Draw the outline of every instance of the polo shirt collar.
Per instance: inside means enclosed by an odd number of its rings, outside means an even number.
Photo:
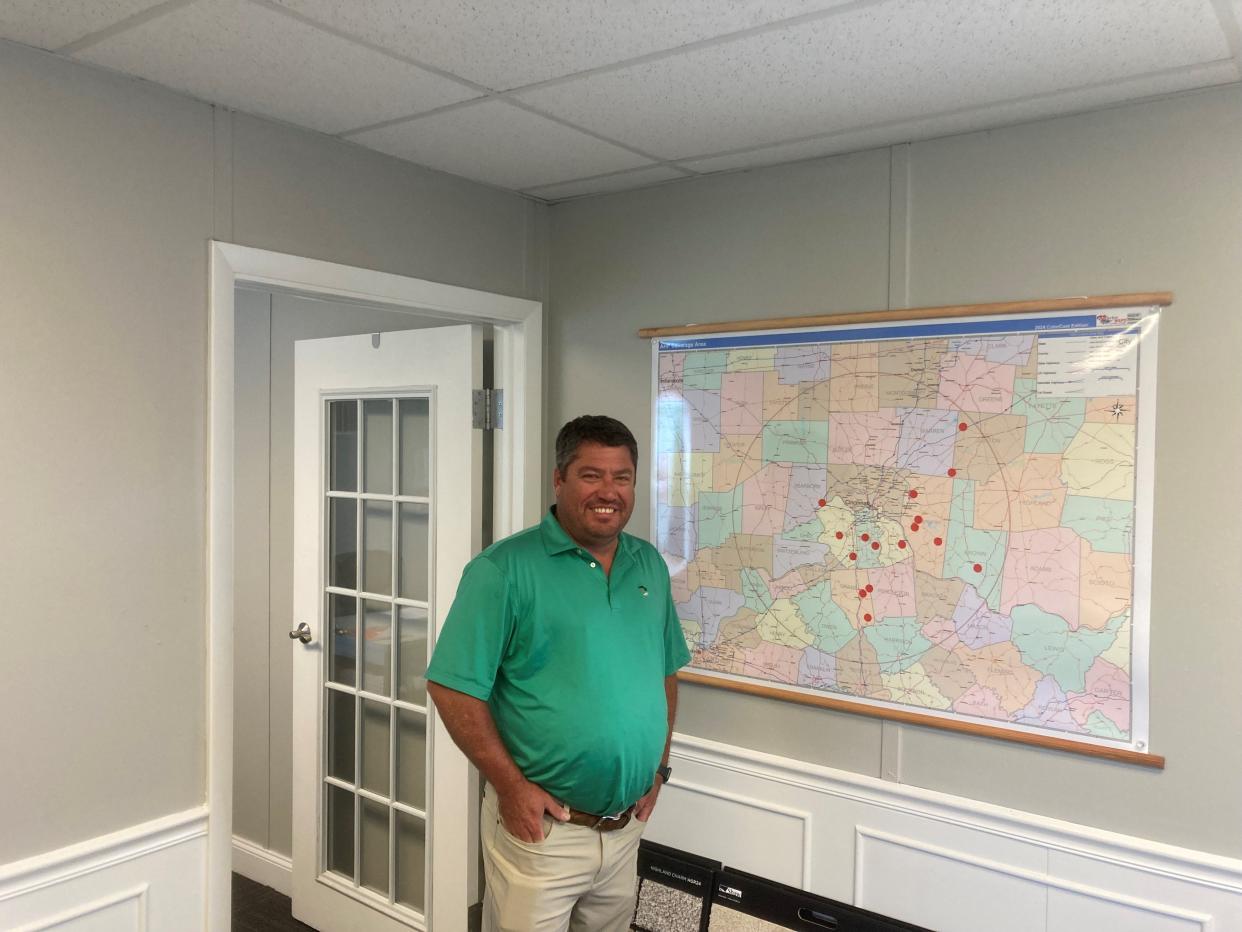
[[[550,555],[570,551],[578,551],[584,549],[572,539],[561,525],[556,517],[556,506],[552,505],[541,521],[540,530],[545,548]],[[618,552],[629,553],[632,547],[631,536],[622,532],[619,537],[618,546]]]

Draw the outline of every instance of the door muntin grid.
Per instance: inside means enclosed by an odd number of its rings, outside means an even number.
[[[326,621],[323,656],[320,878],[368,903],[419,917],[426,911],[429,757],[425,671],[430,647],[432,552],[431,462],[432,392],[412,392],[325,397],[325,421],[323,617]]]

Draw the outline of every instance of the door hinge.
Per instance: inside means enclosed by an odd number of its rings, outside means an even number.
[[[504,421],[503,389],[479,389],[472,392],[472,426],[477,429],[488,430],[503,429]]]

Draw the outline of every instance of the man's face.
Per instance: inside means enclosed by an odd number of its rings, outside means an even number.
[[[615,447],[588,442],[580,444],[564,475],[555,469],[553,478],[558,520],[571,538],[588,549],[608,548],[613,544],[631,516],[634,504],[635,465],[626,446]]]

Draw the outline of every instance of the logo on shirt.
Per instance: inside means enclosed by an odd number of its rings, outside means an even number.
[[[643,597],[647,597],[649,594],[647,589],[644,585],[639,585],[638,588],[639,591]]]

